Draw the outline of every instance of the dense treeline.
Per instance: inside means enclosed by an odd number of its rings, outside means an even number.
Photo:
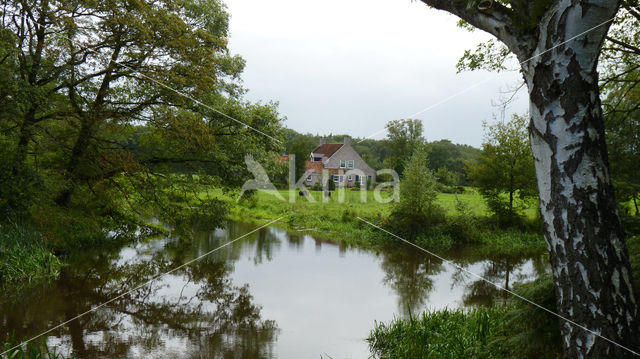
[[[227,50],[229,15],[219,1],[138,1],[112,0],[99,2],[79,0],[60,2],[37,0],[27,2],[3,1],[0,13],[0,224],[4,233],[0,254],[4,258],[22,255],[16,243],[29,243],[32,247],[45,252],[54,247],[65,248],[91,238],[105,237],[108,229],[123,226],[146,225],[149,218],[159,217],[171,225],[195,212],[193,200],[205,186],[236,186],[246,173],[245,155],[281,152],[281,121],[275,104],[250,103],[243,98],[244,91],[239,80],[245,61]],[[224,219],[224,205],[214,198],[199,198],[199,208],[210,217],[212,226]],[[43,255],[39,265],[50,268],[51,256]],[[25,278],[6,278],[8,272],[2,271],[0,280]],[[15,270],[27,277],[30,271]]]
[[[471,184],[468,172],[468,166],[473,165],[479,158],[480,150],[472,146],[453,143],[449,140],[445,139],[426,143],[425,149],[429,153],[427,167],[435,173],[444,168],[449,174],[444,181],[448,185],[467,185]],[[402,164],[410,157],[411,153],[398,148],[397,142],[388,137],[382,140],[353,138],[351,142],[352,146],[374,169],[393,168],[402,172]],[[318,146],[321,137],[325,137],[328,143],[341,143],[346,135],[341,134],[317,135],[299,133],[291,129],[286,129],[285,151],[289,154],[294,154],[298,157],[302,156],[305,160],[309,153]],[[389,122],[416,121],[420,120],[400,120]],[[420,136],[422,136],[422,124],[420,123]],[[395,157],[395,153],[400,154]]]

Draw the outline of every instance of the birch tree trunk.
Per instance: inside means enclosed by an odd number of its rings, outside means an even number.
[[[523,63],[524,77],[529,90],[531,119],[530,138],[535,161],[541,209],[556,288],[558,310],[560,314],[624,346],[637,351],[640,337],[637,300],[632,284],[629,260],[610,177],[596,67],[602,40],[608,28],[605,24],[576,39]],[[537,51],[541,53],[554,44],[562,43],[606,21],[615,15],[615,10],[591,12],[583,7],[562,3],[542,19]],[[571,358],[632,358],[633,354],[565,321],[561,323],[566,353]]]
[[[513,3],[509,8],[495,1],[489,8],[477,9],[474,2],[462,2],[458,0],[421,0],[431,6],[455,14],[474,26],[492,34],[502,41],[519,58],[530,97],[530,139],[535,162],[542,217],[555,282],[558,314],[616,343],[612,343],[566,321],[561,321],[564,348],[568,358],[636,358],[633,352],[640,352],[640,330],[637,295],[633,288],[629,260],[610,177],[596,67],[603,40],[619,6],[619,1],[596,0],[580,1],[560,0],[552,3],[538,19],[534,29],[519,29],[515,18],[527,18],[534,6],[534,1],[525,2],[519,10]]]

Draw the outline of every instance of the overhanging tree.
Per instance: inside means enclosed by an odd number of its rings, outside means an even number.
[[[34,168],[46,181],[48,191],[42,196],[47,206],[54,200],[60,207],[81,209],[82,214],[95,207],[97,215],[105,217],[139,212],[137,208],[128,210],[137,198],[146,205],[161,207],[172,214],[179,209],[189,210],[188,192],[198,195],[197,184],[238,185],[246,172],[243,159],[247,153],[258,157],[280,148],[278,143],[262,135],[279,136],[280,124],[275,104],[252,104],[242,98],[244,90],[238,81],[245,61],[228,50],[228,14],[220,1],[179,0],[145,1],[111,0],[98,2],[85,0],[57,1],[45,0],[23,1],[0,0],[0,89],[0,143],[9,150],[0,152],[0,160],[15,162],[14,172],[29,173],[21,168]],[[21,186],[12,186],[11,197],[22,192]],[[0,194],[3,200],[10,187]]]
[[[597,63],[600,52],[610,24],[620,5],[618,1],[557,1],[549,0],[502,2],[487,1],[421,0],[429,6],[454,14],[472,26],[492,34],[517,56],[528,91],[530,103],[530,139],[536,170],[541,210],[558,299],[557,308],[560,315],[589,328],[590,332],[564,321],[561,326],[566,355],[571,358],[634,357],[623,346],[639,352],[640,344],[637,295],[633,287],[627,251],[617,209],[610,177],[598,83]],[[593,332],[614,341],[617,345],[596,336]]]

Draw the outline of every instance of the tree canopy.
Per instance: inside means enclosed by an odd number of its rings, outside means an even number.
[[[527,205],[523,200],[536,194],[536,186],[533,159],[528,142],[527,119],[523,116],[514,115],[512,120],[505,122],[499,122],[489,127],[485,122],[485,140],[477,164],[470,167],[470,174],[474,184],[478,187],[483,196],[486,200],[489,208],[500,220],[510,221]]]
[[[279,150],[279,143],[264,135],[280,137],[281,125],[275,104],[250,103],[243,99],[244,90],[238,81],[245,61],[227,50],[228,15],[223,4],[217,1],[168,0],[159,2],[115,0],[103,2],[85,1],[57,2],[38,0],[30,2],[4,1],[0,15],[0,75],[0,142],[5,150],[1,158],[17,177],[9,189],[3,189],[2,198],[24,198],[21,183],[28,173],[35,173],[42,183],[41,202],[62,207],[94,208],[99,215],[134,214],[133,197],[161,208],[176,208],[176,190],[189,182],[190,192],[195,192],[193,185],[206,180],[229,184],[237,183],[244,170],[244,155]],[[186,176],[166,177],[172,174],[190,174]]]

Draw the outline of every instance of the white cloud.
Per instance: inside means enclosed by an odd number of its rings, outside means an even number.
[[[490,37],[481,31],[470,32],[456,27],[456,17],[431,9],[419,2],[383,0],[328,0],[324,1],[292,0],[227,0],[231,17],[230,48],[248,61],[243,78],[251,100],[275,100],[280,102],[280,112],[287,117],[287,126],[301,132],[322,133],[347,133],[357,136],[367,136],[383,128],[387,121],[406,117],[489,77],[491,81],[416,117],[424,120],[428,140],[448,138],[455,142],[480,145],[482,137],[481,121],[490,120],[493,112],[499,111],[490,104],[499,98],[499,90],[517,83],[521,79],[518,73],[495,74],[484,72],[456,74],[455,65],[463,51]],[[525,95],[512,106],[515,112],[526,112]]]

